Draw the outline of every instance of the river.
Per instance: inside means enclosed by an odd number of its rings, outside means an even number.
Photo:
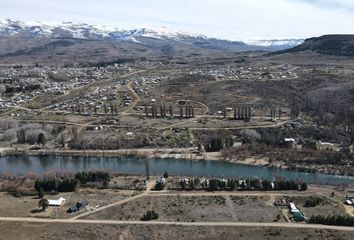
[[[74,173],[80,171],[86,170],[103,169],[115,172],[124,173],[145,174],[146,170],[146,163],[148,160],[152,175],[156,175],[163,174],[166,170],[170,175],[191,176],[228,177],[240,178],[245,177],[253,178],[254,177],[271,180],[278,176],[284,177],[285,179],[300,180],[308,183],[329,184],[347,184],[354,185],[354,178],[324,174],[308,173],[289,170],[276,168],[250,166],[224,162],[222,161],[195,161],[179,159],[148,159],[130,158],[124,157],[120,158],[112,157],[84,157],[40,156],[31,156],[27,157],[19,156],[5,156],[0,158],[0,173],[11,173],[19,176],[23,176],[30,172],[33,172],[41,174],[53,171],[69,171]]]

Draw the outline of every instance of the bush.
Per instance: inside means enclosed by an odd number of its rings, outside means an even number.
[[[300,187],[300,190],[303,191],[307,191],[308,187],[306,183],[302,183]]]
[[[310,197],[310,199],[306,200],[305,205],[304,203],[304,207],[314,207],[318,206],[318,205],[323,203],[324,200],[322,198],[316,197]]]
[[[156,190],[160,191],[164,189],[165,185],[163,183],[159,182],[158,181],[155,185],[154,189],[155,187],[155,191]]]
[[[148,210],[141,219],[142,220],[144,221],[155,220],[159,218],[158,212],[157,214],[154,210]]]
[[[13,194],[14,197],[18,198],[22,197],[22,196],[21,192],[20,192],[16,190]]]

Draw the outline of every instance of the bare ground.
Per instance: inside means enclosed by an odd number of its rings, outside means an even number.
[[[301,240],[306,239],[310,240],[325,239],[336,239],[347,240],[354,239],[354,233],[331,230],[303,229],[298,229],[270,227],[225,227],[183,226],[129,225],[114,225],[92,224],[82,224],[72,223],[68,224],[58,223],[42,223],[0,222],[0,235],[2,240],[24,239],[29,240],[36,240],[41,239],[52,240],[75,240],[86,239],[90,240],[99,239],[125,240],[136,239],[181,239],[206,240],[217,239],[232,240],[236,239],[245,240],[253,239],[254,240],[266,239],[277,240]]]

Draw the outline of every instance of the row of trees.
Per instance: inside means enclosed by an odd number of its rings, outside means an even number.
[[[47,130],[44,125],[38,124],[26,124],[21,127],[16,129],[11,129],[12,131],[13,136],[12,137],[12,141],[17,140],[18,143],[23,144],[27,143],[30,144],[46,144],[49,134]]]
[[[319,215],[314,215],[309,218],[308,223],[317,224],[331,225],[342,226],[354,226],[354,217],[352,217],[348,215],[331,215],[327,216]]]
[[[78,186],[78,180],[74,178],[61,179],[57,178],[52,178],[50,179],[40,179],[36,180],[34,187],[39,194],[42,195],[44,190],[44,192],[47,192],[55,191],[62,192],[72,192],[76,190]]]
[[[42,179],[36,179],[34,187],[37,192],[39,196],[43,196],[45,192],[57,191],[60,192],[71,192],[76,190],[79,184],[96,183],[102,183],[103,187],[107,187],[109,182],[112,178],[111,174],[105,171],[92,171],[86,172],[78,172],[73,178],[72,176],[66,177],[54,177]]]
[[[246,180],[240,179],[220,179],[214,178],[201,181],[198,177],[193,179],[184,179],[179,182],[179,185],[182,190],[187,190],[202,189],[210,191],[214,191],[229,190],[229,191],[236,190],[266,190],[264,191],[271,190],[288,190],[307,191],[307,184],[291,180],[287,181],[280,179],[274,181],[255,179],[244,179]]]
[[[91,113],[93,113],[96,115],[98,114],[98,110],[99,106],[91,106],[87,107],[81,104],[80,104],[72,106],[72,110],[73,114],[77,113],[81,115],[86,113],[86,110]],[[117,104],[115,104],[111,103],[109,107],[107,104],[104,104],[103,106],[103,110],[105,115],[111,114],[112,115],[118,115],[118,108]]]
[[[300,108],[302,112],[309,116],[313,118],[314,122],[319,126],[341,126],[350,134],[351,138],[351,144],[354,144],[354,111],[353,107],[349,104],[345,104],[338,102],[334,103],[332,99],[319,100],[307,97],[300,104]]]

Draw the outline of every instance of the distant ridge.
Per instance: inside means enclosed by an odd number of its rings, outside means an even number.
[[[354,55],[354,35],[324,35],[324,36],[306,39],[303,43],[291,49],[284,50],[277,53],[299,52],[306,51],[311,51],[317,53],[328,55],[344,56],[348,56],[353,57]]]

